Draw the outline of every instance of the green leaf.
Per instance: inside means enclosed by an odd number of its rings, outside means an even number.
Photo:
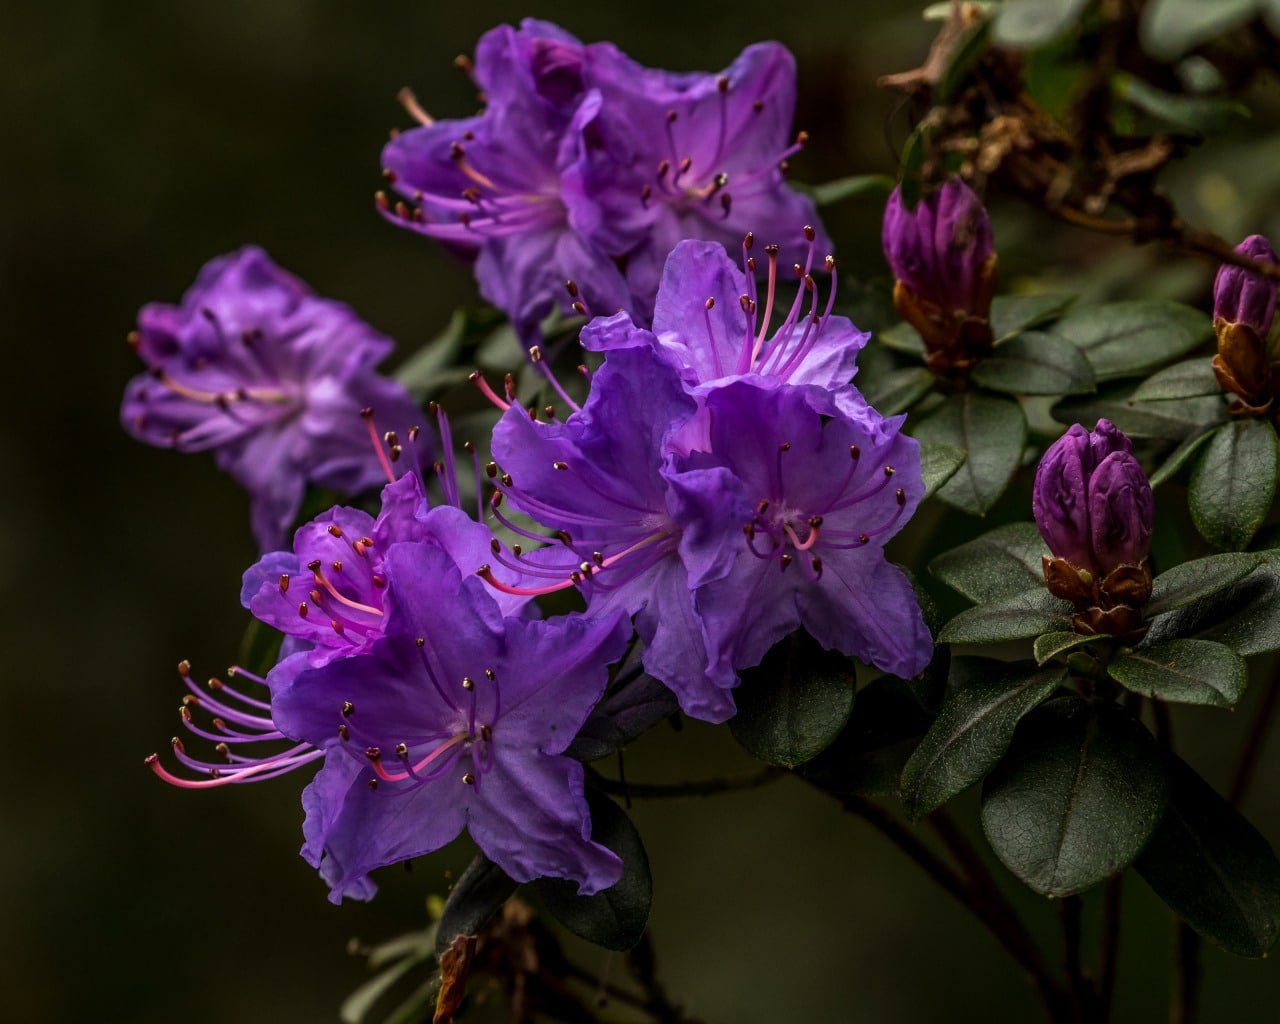
[[[915,437],[923,443],[946,444],[966,451],[969,457],[959,471],[938,491],[938,498],[968,513],[984,515],[1004,491],[1021,458],[1027,430],[1026,420],[1021,408],[1015,401],[967,392],[951,396],[933,413],[916,427]]]
[[[576,935],[606,949],[621,952],[631,949],[641,939],[648,922],[652,900],[652,879],[647,855],[638,832],[626,814],[613,801],[599,793],[589,793],[588,797],[592,819],[592,840],[602,844],[619,856],[623,863],[623,872],[619,881],[607,889],[589,896],[578,895],[577,883],[559,879],[541,878],[534,885],[548,911]]]
[[[1042,586],[964,611],[948,622],[938,635],[937,642],[955,644],[987,644],[1038,636],[1044,633],[1061,632],[1070,629],[1070,606],[1067,602],[1054,597]]]
[[[1066,399],[1056,404],[1051,411],[1054,419],[1067,424],[1080,422],[1092,425],[1099,418],[1108,418],[1121,430],[1135,438],[1147,438],[1179,442],[1224,416],[1225,408],[1219,396],[1163,401],[1134,402],[1129,394],[1129,388],[1108,388],[1093,396]]]
[[[1072,652],[1101,638],[1096,635],[1083,635],[1073,632],[1062,631],[1042,635],[1036,638],[1033,647],[1034,658],[1038,665],[1043,665],[1055,657]]]
[[[1142,383],[1132,394],[1132,400],[1138,402],[1145,401],[1178,399],[1221,394],[1221,389],[1212,370],[1211,360],[1206,358],[1195,358],[1175,364],[1157,372]]]
[[[1021,665],[976,658],[954,658],[952,664],[950,690],[933,725],[903,770],[901,785],[904,806],[911,817],[918,820],[984,777],[998,762],[1010,744],[1019,719],[1051,695],[1066,676],[1065,665],[1037,671]]]
[[[991,305],[990,324],[997,344],[1004,342],[1020,332],[1054,319],[1063,313],[1075,300],[1075,295],[1055,293],[1003,294],[995,297]]]
[[[434,949],[438,955],[449,948],[455,938],[461,935],[474,935],[516,890],[517,884],[500,868],[481,853],[476,855],[472,862],[458,879],[449,895],[438,922]]]
[[[1120,653],[1108,666],[1109,676],[1131,691],[1160,701],[1232,708],[1242,695],[1247,684],[1247,668],[1243,659],[1224,645],[1205,640],[1179,639],[1144,646]]]
[[[1269,559],[1238,583],[1182,608],[1154,617],[1144,642],[1151,644],[1181,637],[1192,637],[1220,642],[1245,658],[1280,649],[1280,574],[1275,563]]]
[[[732,734],[755,757],[770,764],[792,769],[820,754],[843,730],[853,707],[855,683],[852,662],[841,653],[825,651],[804,632],[797,632],[774,646],[758,667],[744,671],[736,696],[738,711],[729,723]]]
[[[1195,930],[1230,953],[1246,957],[1264,957],[1280,937],[1280,862],[1264,837],[1180,759],[1173,759],[1170,770],[1172,784],[1170,802],[1160,825],[1134,866],[1157,895]]]
[[[996,15],[994,33],[996,42],[1008,49],[1032,49],[1048,43],[1074,26],[1079,20],[1088,0],[1007,0]]]
[[[892,371],[877,378],[864,392],[867,402],[884,416],[890,416],[908,410],[932,390],[936,379],[930,371],[922,367],[909,367]]]
[[[910,683],[892,676],[882,676],[873,680],[857,692],[851,716],[845,730],[825,751],[797,770],[806,780],[827,791],[840,794],[851,793],[866,796],[883,796],[897,794],[903,768],[932,723],[932,717],[917,698]]]
[[[1256,14],[1259,6],[1258,0],[1153,0],[1143,15],[1140,37],[1143,49],[1150,55],[1160,61],[1171,61],[1200,43],[1219,35],[1247,21]]]
[[[879,342],[886,347],[903,354],[914,356],[923,359],[925,355],[925,347],[923,341],[917,331],[910,325],[904,322],[900,322],[879,333],[877,337]]]
[[[1210,439],[1217,430],[1221,428],[1220,423],[1197,429],[1178,445],[1161,466],[1150,476],[1149,481],[1153,488],[1159,486],[1176,476],[1181,470],[1200,450]]]
[[[920,444],[921,472],[925,488],[922,500],[933,496],[961,467],[967,459],[967,453],[960,449],[942,444]],[[885,410],[881,409],[882,413],[888,414]]]
[[[1202,135],[1219,133],[1230,127],[1240,119],[1251,116],[1248,107],[1236,100],[1226,97],[1199,96],[1168,92],[1125,72],[1118,72],[1112,78],[1112,88],[1117,98],[1127,102],[1136,108],[1176,128]]]
[[[936,87],[936,98],[938,103],[945,104],[964,87],[970,75],[990,45],[990,23],[983,19],[965,30],[964,34],[951,51],[949,60],[939,77]]]
[[[1114,703],[1091,704],[1071,695],[1045,703],[1021,721],[1007,755],[988,777],[983,792],[982,825],[989,842],[1004,865],[1036,892],[1055,897],[1074,895],[1120,872],[1137,856],[1160,821],[1167,799],[1167,781],[1159,747],[1141,724]]]
[[[237,666],[264,678],[278,662],[284,634],[253,617],[247,626],[241,641]]]
[[[1087,359],[1077,347],[1051,334],[1034,331],[1027,331],[997,346],[992,355],[978,364],[972,372],[972,379],[983,387],[1012,394],[1053,395],[1088,393],[1095,391],[1093,372]]]
[[[1022,592],[1043,583],[1042,557],[1049,552],[1034,523],[1013,523],[998,528],[934,558],[928,567],[930,573],[975,603],[987,603]]]
[[[1067,312],[1051,329],[1052,333],[1083,349],[1099,381],[1147,374],[1169,360],[1188,353],[1212,336],[1210,317],[1201,311],[1178,303],[1164,301],[1129,301],[1101,305],[1077,306]]]
[[[1257,568],[1265,560],[1261,554],[1229,552],[1183,563],[1168,570],[1155,578],[1151,595],[1145,607],[1145,614],[1149,618],[1170,610],[1183,607],[1235,584]]]
[[[1188,496],[1192,519],[1200,533],[1215,546],[1226,549],[1240,549],[1246,546],[1270,511],[1280,468],[1280,448],[1274,427],[1266,420],[1247,419],[1234,421],[1215,433],[1204,449],[1192,470]]]
[[[397,368],[393,376],[418,400],[439,393],[466,376],[469,370],[454,366],[467,333],[468,318],[465,311],[459,309],[454,312],[448,324],[440,334]]]
[[[812,187],[810,193],[816,205],[820,207],[830,205],[847,199],[865,195],[870,195],[880,198],[887,198],[892,191],[895,183],[893,178],[885,175],[872,174],[850,176]]]
[[[925,156],[925,143],[928,133],[928,126],[923,120],[913,131],[904,145],[900,160],[899,174],[900,196],[902,203],[907,210],[914,210],[922,195],[923,180],[922,173]]]

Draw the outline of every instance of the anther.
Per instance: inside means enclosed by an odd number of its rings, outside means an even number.
[[[331,524],[328,528],[328,532],[335,537],[342,537],[342,532],[340,527],[335,524]]]
[[[331,627],[336,634],[340,636],[344,634],[345,628],[341,622],[335,619],[331,619],[330,623]]]
[[[355,705],[350,701],[344,701],[341,710],[341,712],[344,717],[348,717],[355,713]]]
[[[180,737],[175,736],[171,738],[171,745],[176,752],[185,752],[185,746]]]
[[[856,444],[851,444],[849,450],[851,459],[856,462],[860,457],[860,447]]]
[[[496,674],[493,669],[488,667],[484,669],[484,673],[486,677],[489,681],[494,681],[496,678]]]
[[[491,539],[490,544],[491,552],[496,555],[500,553],[501,549],[501,545],[498,539],[496,537]]]
[[[766,512],[770,503],[768,499],[761,499],[757,506],[757,515],[763,516]]]
[[[811,225],[805,225],[803,231],[806,241],[813,242],[816,238],[816,233],[814,227]]]
[[[390,203],[386,193],[382,191],[375,192],[375,204],[380,211],[387,212],[390,208]]]
[[[467,785],[473,785],[475,780],[473,774],[467,771],[462,777],[462,782]]]
[[[331,563],[332,568],[334,572],[342,572],[343,562],[336,560]]]
[[[903,488],[898,488],[895,493],[896,500],[899,507],[905,506],[905,492]]]
[[[307,603],[304,601],[299,604],[298,611],[300,616],[304,618],[307,617],[309,611]]]
[[[793,560],[792,555],[784,553],[780,559],[780,566],[781,570],[784,570],[792,564]]]
[[[579,294],[579,290],[576,282],[571,279],[566,281],[566,289],[571,297],[577,298]]]
[[[344,742],[349,742],[350,735],[348,726],[344,723],[339,723],[338,732],[340,739]]]
[[[765,246],[765,253],[771,257],[776,257],[779,251],[779,245],[771,243]]]
[[[705,304],[705,309],[709,311],[715,307],[715,301],[714,297],[707,297]]]
[[[528,348],[528,354],[532,362],[536,363],[541,362],[543,355],[539,345],[533,345]]]
[[[809,132],[802,130],[796,134],[795,144],[799,146],[803,146],[807,144],[810,139]],[[806,226],[806,237],[808,237],[808,232],[814,230],[810,227]]]
[[[219,755],[229,759],[230,755],[230,748],[228,744],[224,742],[221,742],[215,745],[215,750]]]
[[[492,734],[492,728],[487,724],[480,727],[480,738],[488,742],[491,738]]]
[[[322,562],[318,559],[312,561],[307,564],[307,568],[313,572],[318,572]]]
[[[792,446],[791,442],[783,442],[779,447],[780,452],[787,452],[791,450]]]
[[[407,757],[408,751],[407,743],[402,742],[397,744],[395,750],[397,755],[403,759],[403,758]]]
[[[666,120],[668,124],[672,124],[676,122],[679,116],[677,111],[671,108],[666,115]]]
[[[816,529],[822,526],[824,520],[822,516],[812,516],[808,521],[808,525],[812,528]]]
[[[491,479],[496,478],[498,471],[498,467],[496,462],[490,461],[485,465],[485,474]]]
[[[386,586],[385,579],[379,575],[375,574],[370,578],[375,587],[380,589]]]
[[[719,92],[724,93],[728,91],[730,82],[728,77],[721,75],[717,81],[717,87]]]
[[[185,660],[180,661],[177,667],[177,671],[181,676],[185,677],[189,676],[191,667],[189,661]]]
[[[372,791],[376,791],[378,787],[378,781],[375,777],[368,780],[368,788]]]
[[[743,244],[744,249],[749,250],[753,247],[754,241],[754,232],[748,231],[744,237]]]
[[[419,648],[423,648],[425,645],[425,637],[420,636],[415,639],[415,645]]]
[[[475,683],[471,677],[467,676],[462,679],[462,685],[464,689],[470,691],[474,689]]]
[[[132,348],[136,348],[140,345],[141,339],[140,335],[138,331],[130,331],[126,337],[127,344]]]
[[[892,465],[886,465],[883,470],[885,477],[888,478],[892,477],[895,474],[896,470]]]
[[[290,578],[288,574],[281,574],[279,581],[279,588],[282,593],[287,593],[289,586]]]
[[[373,746],[366,747],[365,756],[371,761],[378,761],[381,757],[381,753],[380,748]]]
[[[568,464],[562,461],[556,461],[552,464],[554,469],[561,471],[567,471],[569,468]]]
[[[755,100],[752,106],[753,112],[757,114],[761,113],[764,109],[764,104],[762,100]]]

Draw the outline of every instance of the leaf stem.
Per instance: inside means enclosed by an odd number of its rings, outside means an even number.
[[[1064,965],[1070,990],[1074,1019],[1083,1022],[1093,1019],[1089,1011],[1092,993],[1090,984],[1084,975],[1082,964],[1082,922],[1083,900],[1078,895],[1062,898],[1059,905],[1064,944]]]
[[[1123,875],[1117,875],[1108,881],[1104,895],[1104,913],[1098,989],[1098,999],[1101,1022],[1105,1022],[1111,1019],[1118,965],[1122,896]]]
[[[1177,965],[1174,994],[1170,1015],[1170,1024],[1194,1024],[1198,1017],[1198,1007],[1201,984],[1201,938],[1183,921],[1179,920],[1175,940],[1175,956]]]
[[[783,769],[769,766],[751,774],[733,777],[717,777],[681,783],[637,783],[607,778],[590,767],[586,769],[591,781],[606,793],[632,798],[649,799],[688,797],[694,796],[703,797],[729,792],[758,788],[789,774]]]
[[[1270,729],[1280,697],[1280,679],[1273,679],[1268,687],[1251,723],[1250,730],[1233,776],[1227,799],[1232,808],[1238,808],[1246,795],[1261,755],[1262,749]]]

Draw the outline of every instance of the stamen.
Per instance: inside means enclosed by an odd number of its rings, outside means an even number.
[[[474,383],[483,395],[493,404],[504,412],[510,407],[510,403],[502,400],[492,389],[480,371],[476,370],[469,375],[469,379]]]
[[[429,126],[435,123],[433,119],[419,103],[411,89],[404,87],[397,93],[397,99],[408,114],[421,125]]]
[[[397,478],[385,452],[374,421],[374,413],[372,408],[366,406],[359,414],[364,418],[369,435],[380,463],[390,483],[395,483]]]

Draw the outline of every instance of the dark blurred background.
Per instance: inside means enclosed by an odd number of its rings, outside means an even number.
[[[801,102],[797,123],[815,136],[793,176],[811,181],[894,168],[908,120],[875,78],[919,63],[933,33],[912,4],[886,0],[805,7],[753,0],[715,6],[656,0],[642,6],[547,0],[536,11],[510,2],[379,4],[260,0],[215,3],[68,0],[8,6],[0,39],[0,96],[7,156],[0,163],[0,336],[7,351],[0,437],[2,679],[3,832],[0,841],[0,1016],[17,1022],[334,1021],[341,998],[367,976],[348,940],[378,941],[423,924],[424,900],[468,859],[461,848],[385,873],[379,900],[333,908],[314,872],[298,858],[302,774],[264,785],[188,794],[162,786],[141,763],[176,730],[179,658],[212,675],[233,659],[247,618],[237,604],[240,571],[254,559],[244,496],[205,459],[136,446],[117,427],[118,398],[137,366],[123,340],[141,303],[177,299],[206,259],[252,240],[323,293],[347,301],[410,352],[441,329],[454,305],[476,300],[470,273],[428,242],[384,224],[373,212],[380,148],[390,127],[407,123],[394,97],[408,83],[437,117],[471,113],[474,89],[450,63],[492,25],[536,12],[589,40],[611,38],[647,65],[719,69],[750,41],[781,39],[799,58]],[[757,793],[636,805],[657,880],[652,932],[668,988],[707,1022],[1036,1020],[1031,990],[984,931],[871,830],[804,785],[789,779]],[[1019,208],[996,208],[1004,279],[1085,277],[1093,293],[1204,296],[1214,268],[1049,228]],[[1192,215],[1235,240],[1247,230],[1273,229],[1277,149],[1274,86],[1258,115],[1213,165],[1191,165],[1175,179]],[[1171,936],[1164,912],[1138,879],[1127,881],[1118,1020],[1162,1020]],[[644,739],[627,760],[632,778],[661,780],[748,767],[725,729],[694,728]],[[1280,967],[1206,952],[1205,1021],[1270,1021],[1280,996]],[[1258,687],[1235,717],[1206,710],[1178,716],[1179,744],[1220,785]],[[848,276],[882,276],[876,200],[852,200],[827,214]],[[1280,737],[1272,743],[1246,810],[1274,844],[1280,837]],[[1056,941],[1055,908],[1020,890],[1015,896],[1047,943]],[[977,805],[971,793],[955,810],[971,830]]]

